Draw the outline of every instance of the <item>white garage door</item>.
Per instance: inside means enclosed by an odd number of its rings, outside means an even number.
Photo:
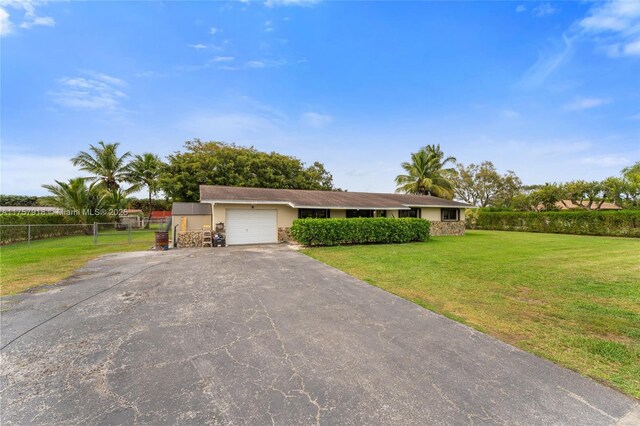
[[[244,244],[277,243],[277,219],[276,210],[261,210],[254,209],[250,210],[226,210],[226,243],[230,245]]]

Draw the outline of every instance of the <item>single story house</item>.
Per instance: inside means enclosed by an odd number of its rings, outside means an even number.
[[[429,196],[421,195],[351,192],[256,188],[200,185],[200,203],[173,203],[172,222],[177,234],[201,231],[204,224],[224,234],[228,245],[241,244],[274,243],[290,240],[289,230],[296,218],[309,218],[394,217],[398,218],[411,217],[427,219],[432,222],[431,235],[464,235],[464,212],[466,208],[474,208],[470,204]]]

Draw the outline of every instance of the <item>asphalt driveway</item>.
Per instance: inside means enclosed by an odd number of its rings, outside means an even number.
[[[294,251],[275,246],[269,247],[179,250],[163,253],[131,253],[106,256],[92,262],[69,280],[41,292],[2,299],[0,394],[3,424],[428,424],[614,424],[624,417],[633,423],[637,402],[603,386],[357,280]]]

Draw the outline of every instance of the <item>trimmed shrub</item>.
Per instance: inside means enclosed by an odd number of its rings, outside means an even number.
[[[346,244],[403,243],[418,241],[426,241],[429,237],[430,224],[428,220],[412,218],[352,218],[348,219],[299,219],[294,221],[290,231],[292,237],[301,244],[309,246],[330,246]]]
[[[632,237],[640,237],[640,211],[571,211],[549,212],[498,212],[478,211],[475,223],[475,229],[515,231],[553,233],[607,236]]]
[[[38,196],[8,195],[0,194],[0,206],[38,206]]]
[[[32,240],[69,235],[75,235],[85,233],[89,229],[85,226],[68,226],[78,223],[72,217],[56,214],[26,214],[0,214],[0,244],[5,244],[27,240],[28,230],[27,225],[32,225],[30,232]],[[20,226],[3,226],[5,225],[22,225]]]

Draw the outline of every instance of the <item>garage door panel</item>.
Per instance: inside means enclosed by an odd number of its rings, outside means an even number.
[[[254,209],[248,210],[232,209],[226,211],[226,237],[228,245],[241,244],[277,243],[277,214],[276,210],[268,210]]]

